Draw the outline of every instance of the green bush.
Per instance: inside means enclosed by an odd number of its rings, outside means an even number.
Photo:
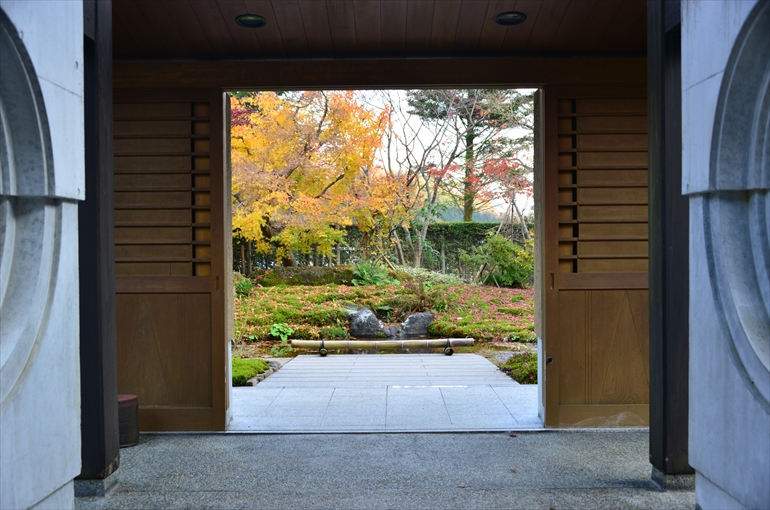
[[[233,386],[243,386],[251,378],[268,370],[269,368],[267,361],[260,359],[250,359],[232,358],[232,382]]]
[[[533,352],[524,352],[513,356],[503,365],[500,368],[516,381],[522,384],[537,384],[538,360],[537,354]]]
[[[244,279],[235,284],[235,290],[238,297],[244,297],[248,296],[253,287],[253,283],[248,279]]]
[[[352,282],[354,286],[363,286],[389,284],[399,285],[399,281],[389,277],[386,269],[372,264],[368,262],[363,262],[353,268],[353,277]]]
[[[437,272],[422,268],[416,268],[408,266],[396,266],[395,270],[391,272],[397,280],[414,280],[428,283],[430,285],[436,284],[453,285],[458,285],[462,283],[461,279],[454,275]]]
[[[524,246],[514,243],[509,239],[497,233],[489,234],[484,244],[472,250],[470,254],[464,253],[460,256],[463,263],[480,268],[480,282],[489,285],[524,288],[530,287],[533,283],[534,277],[534,254],[533,243],[529,242]]]

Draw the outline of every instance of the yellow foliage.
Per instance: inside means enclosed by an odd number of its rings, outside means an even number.
[[[399,204],[398,195],[404,183],[384,178],[384,174],[373,167],[375,152],[380,145],[387,118],[387,111],[376,112],[362,107],[352,91],[320,92],[320,90],[280,95],[273,92],[258,93],[238,99],[232,98],[233,227],[239,229],[242,236],[255,241],[258,250],[266,252],[276,248],[279,258],[291,251],[307,252],[316,244],[320,253],[328,255],[344,233],[340,228],[356,221],[363,230],[376,228],[384,220],[406,221],[406,208]]]

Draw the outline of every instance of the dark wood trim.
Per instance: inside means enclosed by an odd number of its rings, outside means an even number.
[[[556,427],[560,425],[559,412],[559,335],[558,328],[559,322],[558,309],[559,295],[555,280],[558,270],[558,229],[559,225],[558,208],[558,106],[558,93],[556,87],[546,87],[543,91],[544,108],[543,123],[544,127],[543,158],[545,172],[543,196],[544,200],[540,210],[544,216],[545,232],[540,238],[544,245],[545,269],[544,279],[545,287],[545,308],[543,348],[544,366],[542,370],[545,400],[545,409],[544,426],[549,427]],[[549,364],[548,359],[552,360]]]
[[[161,276],[157,277],[120,277],[116,278],[116,292],[120,294],[123,293],[137,293],[141,294],[158,293],[209,293],[213,291],[213,278],[209,276],[181,276],[177,277],[173,276]]]
[[[211,276],[213,280],[212,295],[212,355],[212,400],[213,412],[211,430],[226,430],[226,393],[228,389],[225,382],[229,364],[225,354],[225,347],[231,336],[226,330],[226,318],[225,295],[227,286],[225,280],[232,266],[227,267],[225,261],[225,244],[232,233],[224,230],[225,216],[230,214],[230,191],[226,186],[227,178],[225,170],[225,137],[227,133],[225,126],[225,94],[220,90],[210,90],[208,94],[209,100],[211,144],[210,168],[211,186],[210,190],[211,202],[211,239],[215,241],[211,245]],[[223,242],[216,242],[219,238]]]
[[[649,280],[648,273],[558,273],[556,276],[556,286],[561,290],[622,289],[647,289],[649,286]]]
[[[104,479],[119,466],[119,445],[114,240],[113,190],[112,51],[112,5],[110,1],[85,0],[83,4],[84,14],[84,87],[85,135],[85,200],[80,202],[78,208],[80,289],[81,470],[79,479]]]
[[[526,86],[536,87],[550,83],[573,84],[622,84],[646,82],[646,58],[598,58],[505,57],[494,58],[311,60],[289,60],[194,62],[161,61],[121,62],[115,64],[114,81],[115,88],[212,88],[230,90],[257,89],[293,89],[366,88],[370,89],[449,86]]]
[[[693,472],[688,463],[689,348],[689,205],[686,197],[682,195],[681,128],[681,49],[679,0],[648,0],[648,56],[649,208],[649,228],[650,316],[650,462],[663,474],[684,474]]]
[[[121,88],[115,85],[114,97],[115,103],[137,103],[190,102],[201,102],[207,100],[210,94],[210,89],[203,89],[199,86],[195,88],[171,89],[131,89]],[[121,120],[167,120],[160,117],[154,117],[145,119],[141,118],[129,117],[131,118],[121,118]],[[192,116],[186,117],[171,118],[171,120],[197,120]],[[211,117],[211,111],[209,116],[200,120],[209,120]]]
[[[598,97],[610,99],[613,98],[647,98],[647,87],[646,83],[631,83],[612,85],[614,84],[604,82],[596,85],[575,85],[561,84],[553,86],[551,89],[558,97],[585,98],[593,98]],[[646,116],[646,112],[626,112],[618,114],[624,116],[633,115]],[[576,114],[565,114],[568,116],[589,115],[594,116],[593,113],[580,113]],[[611,116],[607,113],[598,113],[597,116]],[[556,117],[563,117],[566,115],[557,112]],[[613,131],[613,133],[619,133],[623,131]],[[584,166],[580,168],[588,168]]]

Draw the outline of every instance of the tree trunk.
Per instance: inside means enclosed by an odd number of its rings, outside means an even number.
[[[422,226],[422,227],[417,237],[415,251],[414,249],[413,263],[413,267],[417,268],[421,268],[421,258],[426,237],[429,223],[427,217]]]
[[[397,256],[399,261],[399,265],[405,266],[406,262],[404,254],[399,235],[398,235],[397,231],[393,231],[393,235],[395,239],[395,247]]]
[[[341,248],[339,243],[337,243],[336,246],[336,265],[339,266],[341,265]]]
[[[442,273],[446,273],[446,267],[445,246],[445,242],[443,238],[442,238],[441,242],[440,253],[440,272]]]
[[[245,276],[251,276],[252,263],[251,262],[251,245],[252,245],[251,241],[247,241],[246,250],[246,255],[244,263]]]
[[[473,208],[475,196],[471,179],[473,175],[473,166],[475,134],[472,128],[466,133],[465,140],[466,145],[465,158],[465,169],[463,191],[464,189],[463,200],[463,222],[473,222]]]
[[[413,252],[413,264],[412,262],[413,267],[418,268],[421,266],[421,258],[423,246],[422,241],[419,237],[416,242],[415,248]]]
[[[411,233],[408,227],[403,227],[405,233],[405,237],[407,245],[411,254],[413,255],[415,251],[414,242],[413,244]]]
[[[240,266],[242,274],[246,274],[245,263],[245,245],[241,241],[240,248]]]
[[[518,208],[514,200],[512,198],[512,209],[514,209],[519,219],[521,225],[523,238],[528,241],[532,239],[530,235],[522,214]]]

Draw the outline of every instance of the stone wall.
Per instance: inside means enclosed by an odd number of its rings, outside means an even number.
[[[0,190],[0,340],[2,348],[0,371],[0,508],[74,508],[73,478],[80,473],[80,421],[77,203],[84,198],[83,24],[83,7],[80,1],[27,2],[2,0],[0,4],[2,71],[0,76],[3,122],[0,143],[4,144]]]
[[[686,0],[682,1],[682,48],[683,192],[690,197],[690,359],[689,460],[696,473],[696,501],[703,508],[770,508],[770,373],[767,360],[770,348],[770,279],[768,275],[768,189],[770,181],[770,149],[768,117],[767,90],[770,73],[770,2],[731,0],[708,1]]]

